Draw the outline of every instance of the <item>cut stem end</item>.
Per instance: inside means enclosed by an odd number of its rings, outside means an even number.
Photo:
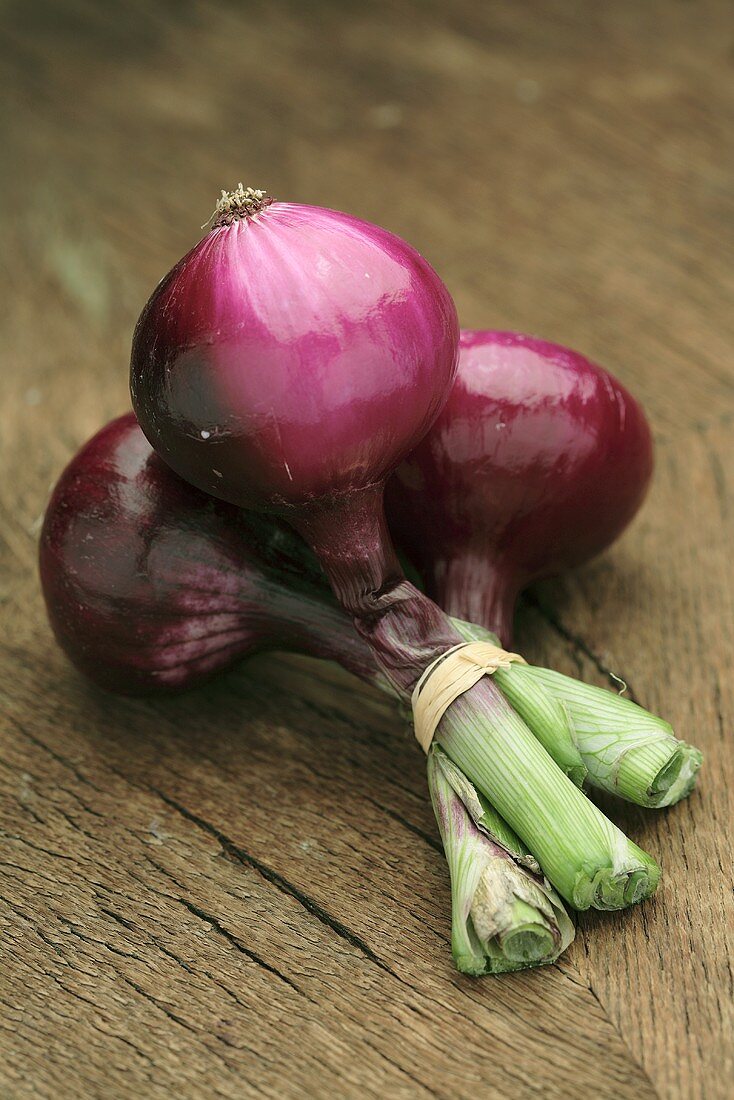
[[[577,910],[584,910],[590,907],[604,911],[618,910],[640,902],[651,896],[656,890],[660,876],[660,868],[650,857],[645,857],[645,866],[639,866],[617,874],[609,867],[598,872],[592,880],[582,874],[577,880],[572,903]]]

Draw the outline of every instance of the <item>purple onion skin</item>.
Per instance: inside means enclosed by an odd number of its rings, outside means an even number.
[[[131,413],[108,424],[78,452],[59,479],[46,513],[40,541],[40,574],[48,612],[56,638],[77,668],[103,688],[125,694],[175,691],[195,686],[244,657],[267,648],[290,649],[337,661],[368,680],[378,673],[370,653],[328,591],[322,573],[304,545],[282,520],[246,512],[206,496],[177,477],[154,453]]]
[[[458,350],[458,322],[452,298],[432,268],[411,246],[383,229],[336,211],[275,201],[256,214],[214,228],[163,279],[144,308],[134,334],[131,363],[133,405],[142,429],[160,455],[185,479],[206,492],[241,506],[270,511],[298,508],[377,485],[422,438],[448,396],[455,374]]]
[[[429,595],[451,615],[483,625],[510,645],[515,604],[519,592],[531,582],[581,564],[611,544],[631,521],[645,497],[654,466],[651,432],[641,406],[612,375],[572,350],[528,336],[508,332],[464,331],[461,335],[459,369],[450,397],[430,431],[387,484],[387,516],[395,541],[419,571]]]

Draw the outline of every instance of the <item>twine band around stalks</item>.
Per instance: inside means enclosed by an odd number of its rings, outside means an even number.
[[[512,663],[526,663],[520,655],[509,652],[487,641],[463,642],[444,652],[426,668],[416,686],[411,699],[414,722],[415,736],[426,754],[429,750],[436,730],[446,710],[458,697],[470,689],[485,675],[491,675],[500,668],[509,668]]]

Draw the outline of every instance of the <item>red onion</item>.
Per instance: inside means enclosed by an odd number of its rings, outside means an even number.
[[[159,454],[188,482],[229,502],[285,515],[314,547],[342,602],[356,616],[401,689],[410,690],[428,662],[459,640],[440,611],[404,581],[385,526],[382,499],[385,475],[420,441],[447,398],[457,366],[458,322],[450,295],[434,271],[409,245],[382,229],[333,210],[270,201],[262,192],[240,190],[222,198],[213,230],[160,282],[142,313],[134,335],[131,364],[132,399],[141,427]],[[420,659],[408,668],[401,644],[420,647]]]
[[[388,485],[388,520],[398,545],[418,568],[430,596],[452,615],[484,625],[510,645],[516,596],[529,582],[581,564],[615,540],[638,510],[648,488],[653,464],[650,430],[640,405],[614,377],[573,350],[515,333],[463,331],[458,372],[450,397],[429,433],[399,469]]]
[[[316,552],[337,594],[395,688],[407,698],[426,667],[462,640],[445,614],[403,577],[387,531],[382,504],[384,478],[419,442],[446,401],[455,372],[459,330],[453,301],[435,273],[411,247],[385,231],[336,212],[269,201],[262,193],[240,188],[220,201],[213,230],[174,268],[153,293],[138,322],[132,348],[130,389],[141,426],[160,456],[192,484],[232,503],[285,515]],[[598,812],[557,767],[488,676],[449,706],[437,730],[437,740],[535,854],[555,887],[576,906],[621,907],[652,892],[659,869]]]
[[[108,424],[77,453],[59,479],[47,508],[40,541],[40,574],[49,617],[59,643],[82,673],[110,691],[133,694],[187,689],[249,654],[269,648],[290,649],[337,661],[365,679],[377,679],[377,669],[368,651],[325,588],[322,574],[305,546],[282,521],[241,510],[207,496],[177,477],[157,456],[142,433],[132,412]]]

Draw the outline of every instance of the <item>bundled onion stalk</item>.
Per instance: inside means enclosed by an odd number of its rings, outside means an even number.
[[[457,366],[458,322],[450,295],[434,271],[410,246],[388,232],[335,211],[272,201],[264,193],[241,187],[221,198],[212,229],[156,287],[136,326],[131,357],[131,394],[141,427],[164,461],[192,485],[238,506],[285,517],[313,548],[340,601],[396,692],[408,702],[421,682],[426,699],[426,675],[463,641],[447,614],[405,579],[390,539],[382,506],[386,475],[421,441],[449,396]],[[450,705],[439,722],[435,739],[528,846],[557,890],[575,907],[620,908],[647,897],[656,887],[660,869],[589,801],[555,763],[489,677],[483,676]]]
[[[498,670],[493,676],[503,694],[533,730],[552,756],[581,785],[586,781],[591,786],[647,808],[662,808],[674,804],[691,793],[702,763],[702,755],[699,750],[676,737],[669,723],[618,694],[582,682],[546,668],[514,663]],[[469,641],[486,639],[499,645],[497,636],[473,624],[454,619],[457,630]],[[580,768],[573,758],[574,748],[580,757]]]

